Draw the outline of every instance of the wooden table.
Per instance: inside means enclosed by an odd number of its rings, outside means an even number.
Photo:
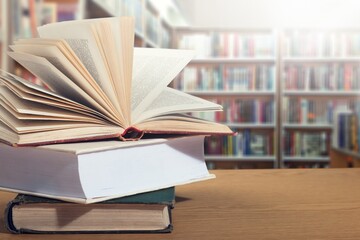
[[[360,169],[282,169],[278,170],[224,170],[212,171],[217,175],[216,179],[183,186],[176,188],[177,201],[173,214],[174,231],[169,234],[147,234],[77,235],[15,235],[7,233],[3,226],[3,215],[0,219],[1,228],[0,235],[0,240],[15,239],[125,239],[220,239],[255,239],[259,240],[268,239],[327,239],[360,239]],[[0,206],[2,213],[7,203],[15,194],[0,192]]]

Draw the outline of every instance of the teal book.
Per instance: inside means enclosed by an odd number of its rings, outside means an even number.
[[[105,201],[92,204],[80,204],[23,194],[18,194],[13,200],[9,202],[5,211],[5,224],[7,229],[13,233],[79,233],[164,233],[171,232],[173,228],[172,223],[171,214],[175,201],[175,188],[172,187],[158,190]]]

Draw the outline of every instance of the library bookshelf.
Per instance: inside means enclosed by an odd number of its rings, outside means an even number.
[[[280,167],[329,167],[334,134],[333,124],[334,120],[334,112],[343,107],[351,109],[358,100],[360,88],[360,32],[356,30],[347,30],[341,29],[335,30],[313,29],[290,29],[283,30],[280,38],[281,44],[280,64],[281,76],[279,92],[282,109],[281,120],[281,129],[283,141],[281,141],[283,151],[280,157]]]
[[[27,0],[19,1],[1,0],[1,5],[4,6],[1,13],[2,21],[4,28],[1,35],[2,39],[6,39],[5,47],[3,47],[2,60],[3,60],[2,69],[12,72],[21,77],[37,84],[41,83],[37,78],[19,64],[7,56],[6,51],[8,50],[8,46],[18,39],[27,38],[33,38],[38,36],[37,31],[37,27],[46,24],[54,22],[78,19],[83,19],[83,8],[86,1],[84,0]]]
[[[8,45],[18,38],[35,37],[34,27],[54,21],[72,19],[93,18],[132,15],[136,18],[135,46],[172,48],[195,49],[197,55],[174,81],[173,86],[186,92],[221,104],[224,108],[224,112],[196,114],[195,116],[224,123],[240,134],[235,137],[208,138],[205,147],[207,160],[210,167],[219,168],[328,167],[332,160],[333,152],[354,158],[358,157],[357,152],[334,145],[334,113],[340,107],[345,106],[359,116],[360,109],[354,106],[358,106],[360,91],[360,29],[284,29],[280,30],[268,29],[216,29],[185,27],[172,27],[150,0],[123,0],[119,1],[81,0],[36,0],[20,1],[0,0],[1,13],[0,34],[1,68],[31,79],[26,72],[4,54]],[[64,11],[60,20],[58,17],[58,11]],[[20,11],[27,6],[30,11]],[[12,11],[17,13],[11,17]]]
[[[181,73],[174,83],[174,87],[196,96],[215,102],[223,106],[223,112],[193,114],[194,116],[223,123],[232,128],[238,135],[234,137],[207,137],[205,144],[206,159],[210,168],[238,168],[277,167],[276,149],[277,143],[276,131],[277,127],[277,63],[276,32],[270,30],[216,29],[182,27],[174,29],[173,42],[174,48],[187,49],[195,49],[196,56]]]
[[[138,47],[169,48],[171,44],[172,28],[168,21],[163,17],[158,9],[148,0],[136,0],[128,1],[130,0],[114,1],[91,0],[86,2],[85,6],[85,18],[95,18],[121,16],[134,16],[135,20],[135,46]]]
[[[334,112],[333,123],[333,127],[332,144],[330,154],[330,163],[331,167],[360,167],[360,152],[359,148],[360,144],[360,99],[355,100],[350,106],[342,106],[342,108],[338,109]]]

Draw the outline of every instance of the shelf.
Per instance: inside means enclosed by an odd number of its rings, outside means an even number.
[[[313,124],[303,123],[284,123],[283,126],[285,128],[291,129],[289,128],[298,129],[330,129],[330,130],[334,127],[330,124],[322,123]]]
[[[240,128],[263,129],[270,129],[275,128],[275,124],[273,123],[222,123],[224,124],[231,128]]]
[[[296,63],[300,62],[309,63],[319,63],[338,62],[360,62],[360,57],[286,57],[281,60],[285,63]]]
[[[275,92],[271,90],[267,91],[256,91],[252,90],[246,91],[247,90],[237,91],[215,90],[213,91],[185,91],[186,93],[199,96],[266,96],[264,95],[270,96],[274,96],[275,94]]]
[[[360,158],[360,153],[359,153],[352,151],[336,147],[333,146],[332,149],[339,152],[347,155],[352,157],[359,158]]]
[[[283,95],[292,96],[292,95],[295,96],[299,95],[302,96],[360,96],[360,90],[345,91],[332,91],[306,90],[284,90]]]
[[[216,64],[223,63],[275,63],[275,58],[271,57],[267,58],[254,57],[238,58],[234,58],[214,57],[210,57],[208,58],[196,58],[192,59],[190,63],[218,63]]]
[[[326,162],[326,163],[330,161],[330,157],[328,156],[324,157],[318,156],[283,156],[283,162]]]
[[[237,161],[241,162],[241,161],[264,162],[275,162],[276,160],[275,156],[233,156],[215,155],[206,155],[205,158],[206,161]]]

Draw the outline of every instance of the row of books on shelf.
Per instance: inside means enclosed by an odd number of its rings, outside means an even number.
[[[271,65],[235,66],[228,66],[221,64],[218,66],[200,66],[202,67],[190,66],[186,67],[182,72],[179,79],[175,82],[176,88],[186,91],[199,91],[203,90],[222,91],[234,91],[261,90],[272,91],[275,87],[275,67]]]
[[[145,27],[146,31],[146,35],[152,42],[157,43],[158,41],[158,29],[160,28],[160,24],[159,23],[158,18],[151,10],[147,9],[145,12],[145,21],[146,25]]]
[[[39,26],[50,23],[57,22],[72,20],[76,19],[79,11],[79,1],[51,1],[29,0],[22,0],[20,1],[11,1],[12,6],[11,9],[12,27],[15,38],[28,38],[37,36],[36,27]]]
[[[171,39],[171,31],[167,26],[166,28],[165,23],[161,24],[160,25],[160,42],[161,40],[160,46],[163,48],[171,48],[171,43],[172,45]]]
[[[300,97],[283,97],[283,119],[285,123],[291,123],[314,124],[329,124],[333,123],[334,114],[337,109],[345,107],[349,109],[353,109],[360,104],[360,99],[335,99],[327,98],[315,99]]]
[[[212,99],[212,101],[223,106],[223,111],[211,112],[196,112],[192,113],[193,116],[211,121],[230,123],[275,123],[275,108],[273,99],[239,99],[229,98],[227,99]]]
[[[274,38],[271,33],[258,34],[230,32],[213,32],[209,33],[184,34],[180,36],[177,46],[182,49],[195,49],[197,58],[215,58],[219,57],[234,58],[255,57],[260,58],[265,57],[270,58],[275,56]]]
[[[292,131],[285,131],[283,139],[284,143],[284,155],[287,156],[315,157],[328,156],[329,148],[329,133],[324,131],[314,132]]]
[[[161,21],[159,17],[156,13],[153,13],[150,9],[146,9],[145,14],[145,21],[146,27],[145,25],[146,33],[145,33],[147,40],[148,38],[151,42],[151,43],[162,48],[170,48],[171,46],[171,32],[170,27],[164,22],[166,21]]]
[[[356,153],[360,153],[359,147],[360,145],[360,104],[358,104],[355,109],[351,110],[348,108],[342,108],[335,112],[334,119],[334,129],[333,133],[332,144],[334,147],[349,151]]]
[[[205,153],[209,155],[216,155],[239,156],[270,156],[274,154],[274,140],[272,131],[254,131],[250,129],[245,129],[239,132],[235,137],[229,136],[222,137],[216,136],[209,137],[205,139]]]
[[[135,31],[142,33],[143,31],[143,23],[142,19],[143,9],[143,5],[142,0],[126,0],[118,1],[118,3],[114,1],[111,0],[107,2],[111,2],[108,4],[120,4],[119,8],[120,6],[122,16],[134,16],[135,20]]]
[[[354,32],[333,32],[311,31],[307,32],[303,31],[293,31],[291,32],[287,32],[284,37],[284,55],[294,57],[345,57],[360,56],[360,33]]]
[[[313,65],[286,65],[283,72],[284,76],[285,88],[287,90],[330,90],[328,91],[339,90],[343,91],[346,90],[360,90],[360,69],[359,64],[351,63],[331,63],[333,64]]]
[[[36,34],[36,27],[39,21],[39,9],[36,5],[40,1],[30,0],[32,1],[22,0],[20,1],[12,1],[12,12],[11,16],[12,20],[12,26],[13,34],[17,37],[34,37]]]

